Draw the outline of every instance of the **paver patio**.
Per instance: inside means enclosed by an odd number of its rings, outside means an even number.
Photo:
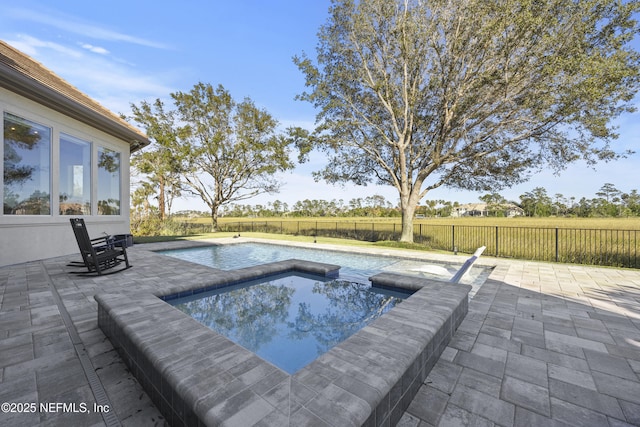
[[[497,265],[488,279],[471,300],[467,316],[398,424],[404,426],[493,426],[613,426],[640,425],[640,271],[484,258],[483,263]],[[165,421],[97,326],[97,305],[92,296],[103,291],[148,292],[170,283],[206,283],[215,270],[155,254],[150,251],[168,247],[207,243],[172,242],[167,244],[137,245],[128,250],[134,268],[105,277],[84,277],[71,274],[66,264],[77,257],[63,257],[0,268],[0,401],[11,404],[0,412],[0,425],[95,426],[110,425],[137,426],[166,425]],[[437,255],[441,259],[464,260],[464,256]],[[99,412],[94,404],[108,405],[108,411]]]

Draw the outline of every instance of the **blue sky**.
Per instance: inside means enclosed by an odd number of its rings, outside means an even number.
[[[318,29],[327,19],[330,0],[256,0],[167,2],[163,1],[126,1],[92,2],[72,0],[52,3],[25,0],[20,2],[3,1],[0,17],[0,38],[31,56],[84,92],[115,112],[129,114],[129,104],[159,98],[169,101],[169,93],[189,90],[198,82],[221,84],[238,100],[248,97],[271,113],[284,127],[295,125],[312,128],[316,111],[308,104],[293,99],[304,90],[304,77],[291,60],[293,56],[305,52],[314,57]],[[640,190],[637,177],[640,156],[638,152],[624,160],[598,165],[595,170],[582,163],[571,165],[557,177],[547,170],[534,174],[527,183],[498,192],[508,199],[518,201],[520,195],[539,186],[547,189],[548,194],[592,198],[604,183],[612,183],[621,191]],[[312,181],[311,172],[325,165],[322,155],[313,155],[310,162],[280,176],[284,183],[279,194],[259,197],[245,202],[253,204],[278,199],[290,204],[303,199],[342,199],[346,202],[353,198],[379,194],[396,204],[398,192],[390,187],[335,186]],[[616,148],[640,151],[640,112],[620,118],[618,123],[620,136]],[[427,195],[427,199],[442,199],[462,202],[476,202],[481,193],[444,189],[437,189]],[[195,198],[175,202],[174,209],[204,209],[204,205]]]

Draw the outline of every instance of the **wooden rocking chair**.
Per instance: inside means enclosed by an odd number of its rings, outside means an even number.
[[[73,263],[69,265],[81,266],[84,265],[90,273],[96,272],[98,275],[102,275],[104,270],[110,269],[124,262],[126,267],[117,272],[132,267],[129,263],[126,251],[126,243],[123,241],[117,241],[113,236],[106,236],[98,238],[90,239],[83,219],[79,218],[71,218],[70,222],[83,259],[83,263]]]

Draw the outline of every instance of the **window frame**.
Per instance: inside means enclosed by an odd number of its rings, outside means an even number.
[[[0,101],[0,109],[3,119],[0,123],[0,131],[3,136],[0,142],[0,154],[4,157],[5,150],[4,131],[5,114],[49,129],[49,144],[48,166],[49,200],[49,214],[4,214],[5,187],[4,182],[4,162],[0,163],[0,200],[3,204],[3,209],[0,209],[0,224],[16,224],[39,223],[67,221],[71,215],[108,220],[128,220],[128,196],[125,186],[129,180],[128,173],[123,173],[124,168],[128,168],[129,152],[126,147],[117,144],[101,135],[99,130],[87,127],[81,124],[77,127],[65,121],[74,119],[64,115],[64,122],[57,116],[47,116],[36,108],[32,109]],[[90,212],[86,214],[65,214],[60,212],[61,177],[62,157],[62,141],[65,137],[90,144],[90,171],[89,175],[90,187]],[[98,213],[98,153],[100,149],[116,153],[118,158],[118,199],[117,213],[107,215]]]
[[[96,175],[95,190],[96,208],[95,215],[98,216],[110,217],[122,215],[122,186],[123,182],[122,169],[122,153],[107,146],[97,143],[95,169]],[[101,181],[100,177],[101,173],[100,159],[101,155],[101,151],[107,153],[113,153],[117,154],[118,164],[117,172],[118,176],[117,183],[118,181],[117,190],[118,195],[117,202],[117,213],[101,213],[100,203],[101,193],[100,191]],[[105,169],[101,169],[108,173],[110,172]]]
[[[1,127],[3,136],[0,148],[3,158],[3,162],[0,168],[0,172],[2,177],[0,189],[0,198],[4,207],[0,212],[3,217],[15,218],[22,217],[34,217],[38,218],[49,217],[53,215],[54,203],[53,195],[54,189],[53,170],[54,158],[53,160],[54,146],[54,130],[53,126],[48,125],[40,121],[31,119],[4,109],[2,116],[3,118]],[[47,129],[49,134],[48,145],[48,164],[45,168],[48,172],[47,180],[48,184],[48,213],[13,214],[4,212],[5,199],[6,195],[5,192],[4,171],[5,141],[4,135],[5,133],[5,123],[9,117],[6,116],[13,116],[15,119],[36,125],[39,127]],[[38,166],[42,167],[42,163]],[[41,187],[38,191],[42,190]]]
[[[58,151],[59,155],[57,160],[58,179],[57,198],[58,202],[57,211],[59,216],[64,216],[79,215],[90,216],[95,211],[93,207],[93,187],[94,183],[93,174],[93,161],[94,157],[93,149],[94,145],[93,142],[77,137],[66,132],[60,131],[58,135]],[[61,210],[62,182],[63,168],[63,142],[80,145],[86,145],[82,148],[88,149],[88,177],[85,177],[85,172],[83,169],[83,194],[82,198],[84,199],[84,181],[88,179],[88,213],[63,213]],[[83,200],[82,206],[86,206],[87,202]],[[84,161],[82,166],[85,166]]]

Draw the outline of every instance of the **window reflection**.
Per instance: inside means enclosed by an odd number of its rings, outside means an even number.
[[[91,172],[90,168],[91,162],[91,143],[67,135],[61,134],[60,141],[60,195],[59,193],[60,206],[59,213],[62,215],[91,215]]]
[[[4,187],[3,208],[4,214],[17,215],[50,215],[50,166],[51,132],[49,128],[5,112],[4,117],[4,162],[3,183]]]
[[[102,147],[98,147],[98,187],[97,191],[98,201],[98,215],[120,215],[120,153]]]

